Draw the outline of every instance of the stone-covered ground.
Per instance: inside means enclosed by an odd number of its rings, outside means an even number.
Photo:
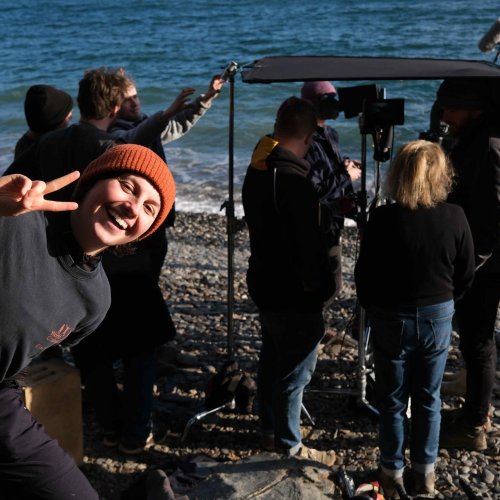
[[[102,445],[102,436],[91,409],[84,406],[85,463],[82,468],[103,499],[113,500],[128,492],[128,498],[141,498],[132,490],[145,476],[145,471],[157,466],[171,475],[180,464],[198,455],[208,456],[218,461],[235,461],[258,453],[258,423],[255,415],[245,415],[226,410],[194,422],[183,440],[187,422],[195,415],[204,410],[204,390],[211,377],[227,360],[229,346],[242,369],[255,377],[260,340],[257,312],[247,293],[245,278],[248,254],[248,236],[243,220],[236,220],[234,259],[234,318],[232,342],[228,339],[227,315],[228,293],[228,262],[226,217],[216,215],[179,213],[174,228],[168,229],[169,251],[161,278],[161,285],[178,331],[177,338],[159,352],[159,361],[155,411],[156,420],[167,427],[167,441],[131,458]],[[316,425],[304,418],[305,444],[318,449],[334,449],[339,457],[333,471],[342,468],[358,483],[371,478],[378,464],[377,423],[367,406],[361,403],[358,379],[358,352],[354,314],[356,302],[352,271],[357,249],[357,232],[355,228],[346,228],[343,245],[344,259],[344,287],[342,293],[326,311],[327,335],[321,347],[316,373],[304,397],[304,404]],[[467,498],[459,485],[460,478],[466,481],[478,495],[491,499],[500,497],[500,386],[497,378],[493,404],[497,409],[488,449],[480,453],[457,450],[440,450],[437,486],[442,498]],[[460,363],[456,335],[449,356],[447,371],[458,371]],[[173,483],[177,492],[188,492],[194,483],[182,478]],[[443,407],[454,407],[460,404],[460,398],[444,396]],[[367,375],[368,403],[371,396],[371,376]],[[338,491],[331,498],[342,498]]]

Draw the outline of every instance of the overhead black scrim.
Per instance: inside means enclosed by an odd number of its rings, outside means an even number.
[[[418,80],[473,77],[500,77],[500,67],[492,63],[482,61],[421,58],[361,57],[325,56],[272,56],[256,60],[252,63],[244,66],[242,70],[242,81],[246,83],[263,83],[332,80]]]

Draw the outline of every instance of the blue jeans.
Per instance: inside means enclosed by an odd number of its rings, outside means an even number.
[[[409,397],[411,397],[411,432],[409,438],[410,456],[412,463],[423,465],[434,464],[438,453],[441,402],[440,389],[451,337],[454,308],[453,301],[428,306],[391,309],[385,308],[371,308],[368,312],[373,341],[377,398],[377,405],[380,412],[379,429],[380,464],[389,470],[400,470],[404,468],[404,455],[408,442],[408,423],[406,415]]]
[[[272,312],[259,310],[262,329],[262,345],[259,358],[258,377],[258,390],[259,414],[261,427],[264,432],[274,433],[276,449],[292,455],[299,450],[301,444],[300,419],[303,390],[310,381],[316,365],[318,345],[324,334],[324,325],[322,312],[305,314],[288,311],[284,312]]]

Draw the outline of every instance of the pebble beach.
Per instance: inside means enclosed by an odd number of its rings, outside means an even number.
[[[186,423],[203,410],[206,384],[227,359],[229,344],[239,365],[255,379],[260,342],[257,310],[247,294],[245,275],[249,253],[248,235],[244,220],[236,219],[234,241],[234,301],[232,342],[228,341],[227,313],[228,295],[228,260],[226,218],[222,215],[179,212],[174,228],[168,228],[169,248],[160,283],[177,329],[177,338],[160,348],[155,399],[155,420],[167,428],[166,441],[136,456],[126,456],[102,444],[102,435],[92,410],[84,403],[84,463],[81,467],[103,500],[134,498],[134,490],[151,468],[162,468],[170,478],[180,463],[199,455],[218,462],[236,462],[262,452],[258,447],[258,420],[254,414],[242,414],[226,409],[197,420],[186,430]],[[360,393],[357,381],[358,349],[353,328],[356,302],[353,273],[357,250],[357,229],[350,226],[343,231],[343,291],[325,312],[327,332],[320,349],[317,367],[312,381],[304,394],[304,405],[314,422],[303,417],[304,444],[319,449],[334,449],[337,454],[337,462],[332,468],[332,479],[341,468],[358,484],[374,478],[378,457],[376,417],[359,400]],[[488,449],[483,452],[469,452],[462,450],[440,450],[437,466],[437,488],[441,499],[467,499],[459,480],[465,482],[479,498],[500,499],[500,374],[498,370],[493,402],[494,412],[492,429],[488,436]],[[450,373],[458,372],[461,362],[458,347],[458,336],[454,333],[446,370]],[[188,495],[192,485],[172,477],[171,482],[175,495]],[[457,408],[463,401],[462,397],[443,395],[443,409]],[[329,498],[343,498],[339,488]]]

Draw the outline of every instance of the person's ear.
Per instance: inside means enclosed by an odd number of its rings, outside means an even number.
[[[314,132],[312,132],[306,136],[304,140],[304,144],[308,147],[312,144],[313,140]]]
[[[120,109],[120,107],[119,105],[115,105],[109,115],[109,119],[110,118],[114,119],[117,115]]]

